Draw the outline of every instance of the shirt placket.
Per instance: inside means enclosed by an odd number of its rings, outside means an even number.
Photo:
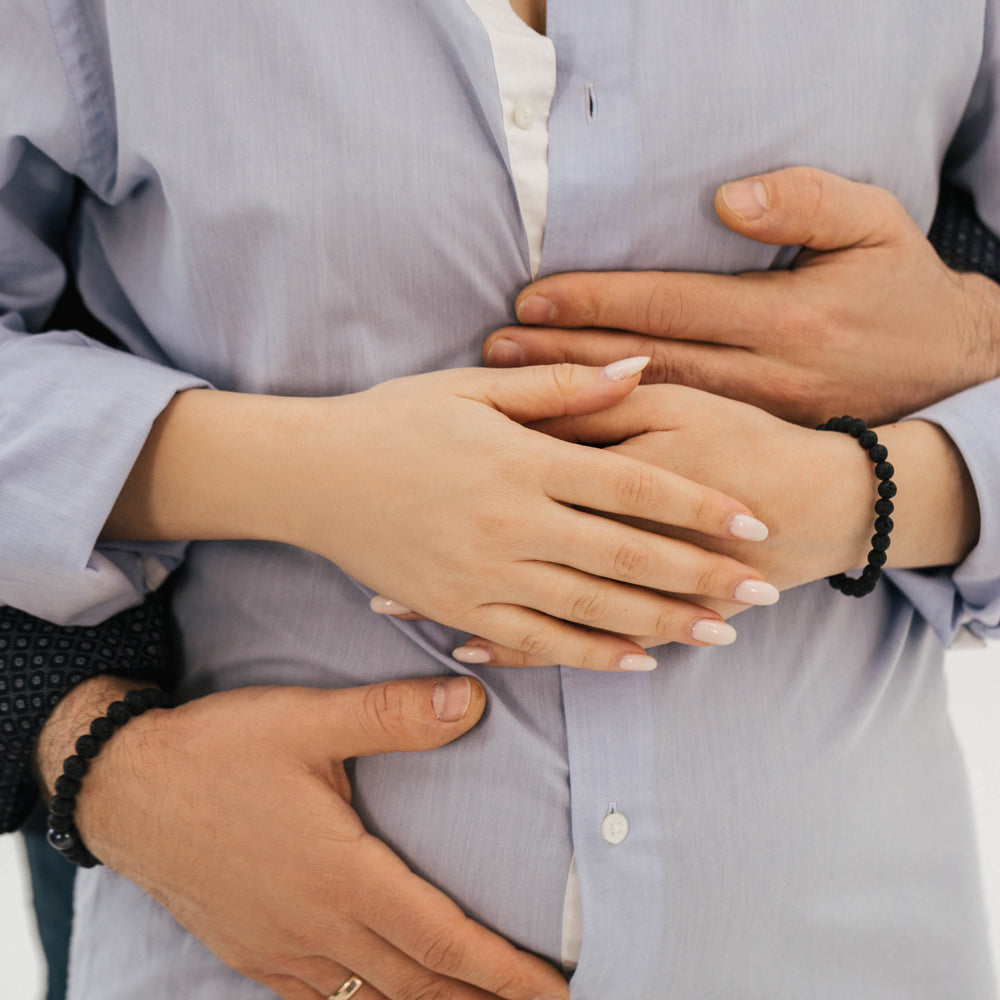
[[[661,819],[657,795],[651,677],[603,674],[563,667],[562,680],[570,772],[573,841],[582,902],[582,941],[578,965],[572,979],[573,997],[611,996],[624,981],[644,981],[659,959],[649,940],[648,928],[666,925]],[[605,270],[625,266],[634,237],[633,220],[637,173],[629,5],[549,1],[547,30],[557,53],[557,87],[549,121],[549,195],[541,273],[581,269]]]

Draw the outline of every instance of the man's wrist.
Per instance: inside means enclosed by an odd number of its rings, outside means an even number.
[[[76,686],[61,699],[47,720],[36,741],[33,763],[43,794],[47,798],[53,794],[53,787],[66,758],[75,752],[74,746],[78,737],[89,731],[90,722],[105,712],[112,702],[120,699],[129,691],[150,687],[149,683],[141,680],[107,675],[101,675],[89,679]]]

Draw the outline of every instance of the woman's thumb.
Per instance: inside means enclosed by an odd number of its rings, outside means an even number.
[[[639,383],[641,373],[650,361],[650,357],[633,357],[614,362],[602,368],[565,363],[521,368],[484,371],[482,400],[519,423],[527,423],[546,418],[594,413],[612,406],[624,399]]]

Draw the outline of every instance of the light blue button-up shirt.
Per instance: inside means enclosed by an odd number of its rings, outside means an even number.
[[[348,393],[400,374],[477,363],[483,335],[512,319],[512,299],[529,278],[528,251],[509,168],[489,39],[464,0],[263,3],[256,0],[3,0],[0,66],[0,600],[57,620],[91,621],[134,601],[158,564],[179,564],[175,605],[188,695],[259,682],[342,686],[450,670],[474,672],[489,688],[488,716],[474,732],[441,751],[358,761],[357,805],[368,826],[472,915],[522,945],[559,961],[566,873],[576,853],[584,923],[573,1000],[732,998],[770,1000],[986,1000],[995,996],[979,895],[964,770],[946,715],[941,647],[963,623],[983,634],[1000,629],[1000,382],[989,383],[926,410],[961,448],[980,494],[983,530],[978,548],[953,572],[899,573],[864,602],[839,598],[823,581],[785,594],[779,606],[746,611],[732,648],[665,647],[651,676],[459,667],[447,654],[460,637],[433,623],[398,623],[370,615],[364,590],[322,559],[286,546],[248,542],[96,547],[96,537],[153,419],[177,390],[205,384],[241,391],[310,394]],[[713,218],[710,195],[721,181],[792,164],[810,164],[890,188],[922,225],[930,223],[945,151],[954,146],[953,175],[975,192],[981,214],[1000,230],[997,5],[978,0],[885,0],[706,2],[548,0],[548,26],[559,68],[550,124],[549,201],[541,269],[676,268],[726,272],[771,266],[775,251],[732,235]],[[219,964],[133,886],[104,869],[80,876],[71,997],[210,1000],[270,995]],[[74,332],[43,332],[67,263],[91,309],[136,356],[99,348]]]

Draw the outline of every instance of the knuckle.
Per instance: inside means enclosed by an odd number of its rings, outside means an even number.
[[[617,579],[626,580],[632,580],[644,578],[649,571],[652,561],[651,553],[648,545],[630,540],[621,544],[615,554],[613,562],[613,573]]]
[[[418,959],[426,968],[448,976],[456,975],[462,969],[466,955],[466,949],[457,928],[449,924],[429,936],[423,944]],[[430,980],[425,986],[430,989],[439,989],[440,985]],[[433,992],[426,994],[428,1000],[439,995]]]
[[[653,282],[645,303],[643,320],[645,329],[649,334],[662,336],[670,334],[677,336],[681,335],[689,323],[685,296],[679,288],[671,287],[664,279]]]
[[[550,645],[546,636],[542,632],[534,631],[524,635],[515,648],[529,658],[542,657],[546,656],[550,650]]]
[[[654,384],[668,384],[679,380],[676,376],[675,367],[666,349],[657,345],[652,351],[651,359],[643,373],[643,381]]]
[[[569,616],[572,620],[586,624],[593,624],[605,620],[608,612],[608,603],[604,595],[593,589],[588,589],[577,593],[572,598],[569,605]]]
[[[405,702],[403,686],[400,681],[389,681],[366,689],[363,696],[362,717],[367,720],[370,727],[389,735],[397,733],[405,718]]]
[[[568,403],[574,391],[575,385],[579,378],[580,371],[576,365],[568,362],[561,362],[548,367],[549,377],[556,394],[564,403]]]
[[[674,609],[670,608],[664,608],[657,614],[653,624],[653,628],[650,634],[657,638],[665,638],[672,637],[678,629],[678,617]]]
[[[615,482],[615,495],[625,513],[644,514],[653,510],[659,497],[656,479],[651,469],[640,466],[619,473]]]
[[[701,596],[721,596],[718,577],[713,567],[709,566],[702,566],[697,569],[692,580],[692,588],[691,593]]]

